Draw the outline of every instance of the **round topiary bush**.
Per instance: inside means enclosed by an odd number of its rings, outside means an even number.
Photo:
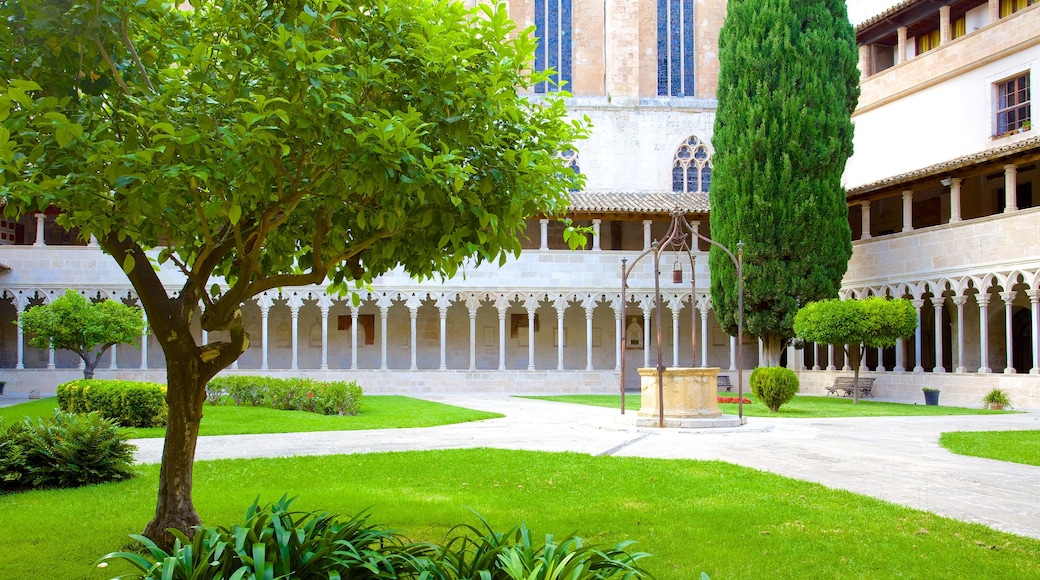
[[[790,401],[798,391],[799,383],[797,376],[792,370],[780,367],[757,367],[753,372],[750,378],[750,386],[753,394],[759,398],[772,412],[777,412],[782,405]]]

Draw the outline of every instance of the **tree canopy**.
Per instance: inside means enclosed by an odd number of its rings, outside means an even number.
[[[710,223],[713,239],[734,251],[738,241],[744,241],[744,325],[746,332],[763,339],[767,365],[777,365],[783,342],[794,335],[792,325],[799,306],[810,301],[836,297],[852,251],[845,193],[840,179],[852,150],[853,127],[850,118],[859,96],[855,34],[848,20],[844,0],[730,0],[720,37],[718,103],[714,135],[713,178],[710,196]],[[737,331],[736,269],[727,256],[714,247],[710,254],[712,304],[719,322],[733,336]]]
[[[233,362],[248,346],[240,305],[260,292],[285,286],[330,282],[338,288],[365,283],[398,265],[414,277],[453,276],[464,260],[503,260],[519,251],[525,217],[562,212],[580,180],[556,155],[587,133],[584,120],[567,120],[561,94],[529,100],[517,91],[549,76],[529,71],[535,43],[529,31],[517,31],[502,6],[479,5],[474,10],[450,0],[193,0],[190,4],[159,0],[0,0],[0,154],[0,190],[8,217],[57,206],[60,225],[91,237],[124,268],[167,359],[170,414],[156,516],[144,533],[168,541],[167,526],[188,531],[199,522],[191,500],[191,470],[206,381]],[[226,338],[202,345],[192,336],[192,318]],[[184,278],[175,288],[166,288],[155,267],[172,264]]]
[[[20,315],[19,322],[25,332],[30,335],[29,345],[42,349],[56,348],[69,350],[77,354],[84,362],[84,378],[91,379],[103,354],[114,344],[133,344],[142,337],[145,324],[140,309],[115,300],[89,301],[82,295],[72,290],[67,290],[64,294],[50,303],[32,307]]]
[[[893,346],[898,339],[913,336],[918,324],[916,311],[911,302],[905,299],[892,300],[882,297],[871,297],[864,299],[830,300],[811,302],[799,310],[794,320],[794,331],[799,338],[814,343],[838,345],[842,347],[855,372],[854,377],[858,381],[860,364],[866,348],[885,348]],[[857,388],[854,392],[856,402],[859,392]]]

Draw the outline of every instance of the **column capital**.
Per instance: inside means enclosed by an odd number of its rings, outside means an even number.
[[[946,298],[940,295],[941,296],[933,296],[930,300],[933,306],[937,308],[941,307],[944,305]]]
[[[988,306],[992,296],[987,292],[980,292],[975,295],[975,299],[978,305],[982,307]]]
[[[999,294],[1001,298],[1005,303],[1009,305],[1013,302],[1016,297],[1018,292],[1015,290],[1009,290],[1011,291],[1000,292]]]
[[[967,301],[967,296],[961,295],[956,296],[952,297],[952,302],[959,307],[961,307],[965,305]]]

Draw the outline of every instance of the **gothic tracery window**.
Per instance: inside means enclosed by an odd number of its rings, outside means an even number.
[[[658,95],[667,96],[694,96],[694,69],[693,0],[658,0],[657,13],[657,21]]]
[[[537,43],[535,58],[535,70],[542,71],[552,68],[556,71],[550,81],[538,83],[535,87],[535,93],[542,93],[559,91],[563,85],[564,90],[570,90],[569,86],[572,80],[572,0],[535,0],[535,11],[534,20]]]
[[[712,169],[710,155],[706,144],[695,136],[691,136],[676,150],[672,166],[673,191],[680,193],[709,193]]]

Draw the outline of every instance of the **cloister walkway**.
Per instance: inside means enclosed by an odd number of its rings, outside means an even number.
[[[196,459],[267,457],[483,447],[672,459],[721,460],[853,492],[1022,535],[1040,538],[1040,467],[1036,467],[952,454],[938,445],[939,434],[946,431],[1002,430],[1040,430],[1040,411],[1002,415],[812,419],[781,419],[750,417],[743,428],[691,431],[639,429],[621,422],[618,410],[492,395],[440,395],[423,397],[438,402],[505,414],[504,418],[430,428],[207,437],[200,438]],[[160,461],[162,439],[135,440],[139,460],[147,464]],[[734,497],[739,497],[739,482],[734,482]]]

